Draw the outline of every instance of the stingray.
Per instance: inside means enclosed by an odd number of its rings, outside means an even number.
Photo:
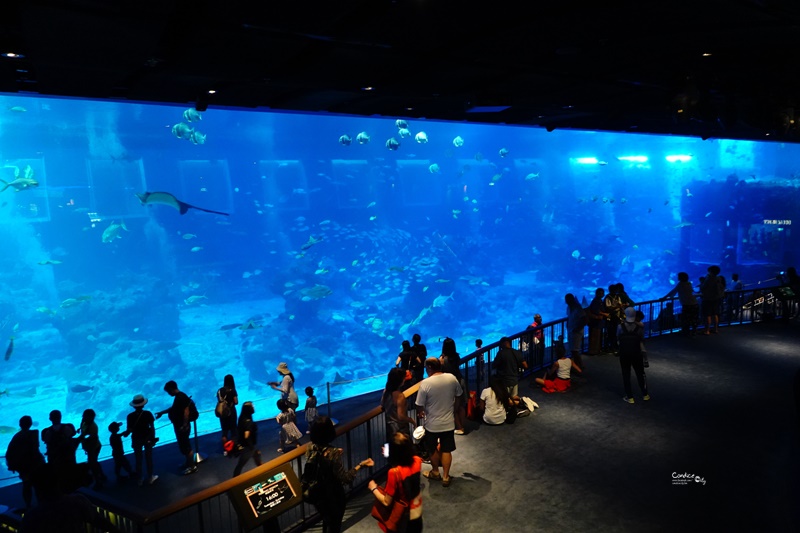
[[[211,210],[195,206],[189,204],[178,200],[175,196],[170,193],[164,192],[146,192],[142,194],[136,194],[142,205],[162,204],[172,207],[179,211],[181,215],[185,214],[189,209],[196,209],[200,211],[227,216],[230,215],[227,213]]]

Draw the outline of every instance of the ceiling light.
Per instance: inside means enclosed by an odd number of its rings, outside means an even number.
[[[6,56],[4,57],[15,59],[22,59],[26,56],[19,54],[13,52],[9,52],[2,55]]]
[[[703,52],[702,57],[710,57],[713,55],[710,53],[704,53]]]
[[[362,88],[363,91],[371,91],[375,89],[373,86],[367,86]]]
[[[208,94],[216,94],[217,91],[212,89],[210,90],[208,90]]]

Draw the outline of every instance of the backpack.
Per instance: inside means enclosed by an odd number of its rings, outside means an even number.
[[[190,422],[194,422],[199,418],[199,413],[196,405],[193,399],[189,396],[189,403],[188,407],[189,411],[189,415],[188,418]]]
[[[219,418],[228,418],[231,413],[231,407],[221,393],[226,389],[222,388],[218,390],[217,395],[218,402],[215,411],[215,415]]]
[[[627,323],[623,323],[621,327],[621,332],[618,336],[619,352],[619,356],[636,356],[641,354],[641,345],[640,326],[636,325],[632,330],[628,330]]]
[[[332,489],[333,483],[338,483],[329,460],[328,461],[321,452],[307,461],[301,477],[301,490],[304,501],[317,506],[328,498]]]

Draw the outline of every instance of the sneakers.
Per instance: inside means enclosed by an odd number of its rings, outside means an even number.
[[[646,394],[643,398],[644,401],[649,401],[651,398],[649,394]]]
[[[457,428],[454,432],[455,435],[465,435],[465,434],[464,430],[458,429]]]
[[[635,402],[634,398],[625,396],[625,397],[621,398],[624,399],[622,400],[630,404],[634,404]]]
[[[147,483],[148,485],[152,485],[158,480],[159,476],[157,475],[153,475],[147,480]]]
[[[187,475],[195,473],[198,469],[196,465],[192,465],[185,469],[182,473],[183,475]]]

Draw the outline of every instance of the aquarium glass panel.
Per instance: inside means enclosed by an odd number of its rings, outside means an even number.
[[[202,413],[197,423],[200,433],[218,430],[214,397],[226,374],[234,375],[240,401],[256,401],[259,417],[275,416],[278,393],[267,384],[279,380],[278,364],[285,361],[294,374],[302,411],[307,386],[313,387],[323,413],[325,402],[382,388],[404,340],[419,332],[429,354],[440,354],[442,339],[451,336],[464,356],[480,337],[487,344],[524,329],[538,311],[546,322],[564,317],[566,292],[588,304],[597,288],[621,281],[635,302],[663,297],[684,270],[695,284],[711,265],[719,265],[725,277],[738,272],[746,287],[770,280],[796,262],[800,145],[531,128],[380,117],[360,117],[210,108],[202,113],[183,106],[0,95],[0,296],[0,340],[7,348],[0,394],[0,447],[6,446],[23,414],[32,415],[38,429],[46,428],[49,410],[60,409],[66,421],[78,425],[83,409],[94,408],[104,443],[110,421],[124,421],[134,394],[144,394],[152,411],[163,410],[172,403],[162,386],[171,379],[195,399]],[[162,444],[175,440],[170,426],[158,422]]]

